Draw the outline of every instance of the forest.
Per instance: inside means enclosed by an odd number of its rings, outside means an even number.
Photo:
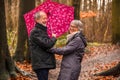
[[[74,19],[76,19],[81,20],[84,24],[84,33],[88,43],[88,45],[85,50],[85,54],[82,61],[82,65],[81,72],[79,76],[79,80],[120,80],[120,9],[120,0],[0,0],[0,30],[0,80],[37,80],[37,78],[34,72],[31,67],[31,53],[29,45],[29,38],[27,30],[26,23],[24,18],[24,14],[25,14],[36,8],[38,6],[48,1],[57,2],[55,3],[62,4],[68,6],[74,7]],[[59,74],[62,57],[61,55],[56,55],[55,53],[56,61],[56,69],[50,70],[49,75],[49,80],[57,80],[58,74]],[[57,38],[57,43],[54,45],[57,47],[61,47],[65,45],[67,40],[66,41],[66,36],[69,32],[66,32]]]

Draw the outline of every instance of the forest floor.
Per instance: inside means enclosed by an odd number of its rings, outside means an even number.
[[[107,76],[109,77],[97,76],[92,76],[96,73],[98,73],[109,69],[114,66],[119,62],[120,62],[120,47],[109,44],[104,44],[100,45],[88,46],[82,62],[82,66],[81,73],[79,79],[80,80],[120,80],[120,75],[119,77]],[[27,75],[25,76],[21,76],[23,75],[18,74],[18,78],[14,80],[37,80],[35,73],[33,72],[31,68],[31,64],[30,64],[25,61],[25,62],[21,64],[22,63],[17,63],[17,65],[20,69],[29,73],[33,75],[29,76],[31,75],[27,76]],[[58,75],[60,70],[60,65],[62,57],[63,56],[56,55],[56,59],[57,61],[56,65],[57,65],[56,69],[50,70],[49,76],[49,80],[57,80]]]

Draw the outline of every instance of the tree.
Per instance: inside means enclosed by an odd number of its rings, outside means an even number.
[[[43,2],[40,0],[35,0],[35,5],[37,6],[41,4]]]
[[[119,11],[120,7],[120,0],[113,0],[112,3],[112,41],[114,44],[119,43],[120,43],[120,30],[119,32],[120,28],[120,14],[119,16],[120,10]]]
[[[92,8],[92,2],[93,1],[89,0],[89,10],[93,9]]]
[[[72,0],[72,1],[74,8],[74,17],[75,19],[79,19],[80,18],[79,14],[80,16],[80,6],[81,0]]]
[[[0,9],[1,13],[0,14],[0,20],[1,18],[0,25],[0,80],[8,80],[10,74],[10,76],[16,76],[15,69],[15,67],[12,59],[10,55],[9,48],[8,50],[7,37],[6,29],[5,14],[5,6],[4,8],[5,4],[4,6],[4,0],[0,0],[0,6],[1,4]]]
[[[87,0],[84,0],[84,8],[83,6],[84,9],[82,10],[87,11]]]
[[[13,31],[12,30],[13,25],[12,20],[12,16],[10,14],[12,13],[11,8],[12,1],[10,0],[5,0],[5,6],[6,10],[5,8],[6,12],[5,10],[6,14],[6,24],[8,25],[6,25],[8,29],[9,32]]]
[[[23,15],[27,12],[34,8],[35,6],[35,0],[30,1],[28,0],[20,0],[20,1],[19,5],[20,3],[19,8],[20,6],[19,10],[18,23],[18,30],[17,45],[16,50],[14,55],[14,59],[17,61],[18,61],[22,62],[25,58],[25,52],[26,50],[26,54],[29,50],[28,51],[29,47],[28,49],[29,46],[25,44],[28,44],[28,38],[27,31],[24,19]],[[27,3],[27,7],[26,5]]]

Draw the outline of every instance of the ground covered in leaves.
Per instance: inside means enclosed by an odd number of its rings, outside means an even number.
[[[83,59],[82,64],[82,68],[81,73],[79,79],[80,80],[120,80],[120,77],[116,77],[110,76],[106,77],[100,76],[94,76],[95,73],[98,73],[109,69],[114,66],[119,62],[120,62],[120,47],[114,45],[108,44],[102,44],[98,45],[91,45],[86,48],[86,52]],[[21,74],[18,74],[18,77],[15,79],[13,80],[37,80],[35,73],[33,72],[31,68],[31,64],[30,64],[25,61],[24,63],[16,63],[19,68],[23,71],[28,72],[24,74],[26,74],[26,76],[22,76]],[[61,60],[62,56],[56,55],[57,63],[56,62],[57,68],[55,69],[50,71],[49,78],[49,80],[57,80],[58,75],[59,73]]]

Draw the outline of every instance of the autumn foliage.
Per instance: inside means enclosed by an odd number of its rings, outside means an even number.
[[[81,19],[84,18],[88,18],[97,16],[97,13],[96,13],[92,11],[85,12],[81,11],[80,13],[80,17]]]

